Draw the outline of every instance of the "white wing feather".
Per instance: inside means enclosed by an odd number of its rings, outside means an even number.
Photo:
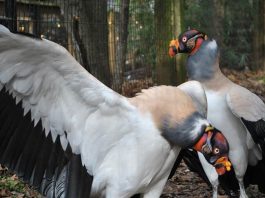
[[[252,122],[257,121],[261,119],[265,120],[265,105],[259,97],[251,92],[245,88],[237,85],[234,85],[229,91],[226,96],[227,103],[233,114],[240,118],[244,118],[245,120],[252,121]]]
[[[97,130],[108,129],[111,127],[115,127],[111,132],[123,127],[128,127],[123,120],[130,119],[130,112],[135,110],[133,106],[128,103],[126,98],[121,96],[104,85],[90,74],[62,47],[54,43],[47,40],[41,40],[29,38],[24,36],[11,33],[1,25],[0,30],[0,89],[4,86],[11,92],[18,102],[22,100],[25,115],[29,110],[36,125],[41,118],[46,135],[51,132],[54,141],[59,134],[64,150],[69,142],[74,153],[79,154],[82,146],[84,137],[88,137],[97,141],[106,139],[97,137],[103,134]],[[124,122],[124,126],[116,125],[111,124],[118,120],[120,124]],[[121,130],[119,133],[124,133],[127,131]],[[119,134],[114,137],[119,139]],[[106,149],[110,148],[106,145]]]

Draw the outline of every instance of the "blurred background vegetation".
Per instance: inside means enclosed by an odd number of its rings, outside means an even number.
[[[222,66],[240,70],[248,68],[253,69],[261,68],[264,63],[264,37],[265,33],[264,24],[264,11],[264,0],[243,0],[237,1],[219,0],[221,1],[213,0],[204,0],[198,1],[186,0],[185,3],[185,24],[189,25],[192,27],[196,27],[206,32],[211,37],[217,39],[218,43],[221,48],[221,54]]]
[[[4,24],[12,30],[32,34],[36,36],[52,40],[62,45],[90,72],[108,86],[125,95],[132,96],[141,89],[154,85],[165,84],[176,85],[186,80],[185,67],[186,55],[180,55],[172,59],[167,54],[169,41],[190,27],[203,31],[211,38],[216,39],[220,47],[221,57],[221,67],[237,70],[264,70],[265,66],[265,0],[242,0],[238,1],[220,0],[99,0],[0,0],[0,23]]]

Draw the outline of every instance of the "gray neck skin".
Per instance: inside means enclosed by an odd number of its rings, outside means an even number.
[[[198,50],[195,54],[189,56],[187,62],[187,70],[188,76],[190,80],[205,81],[209,80],[214,77],[216,70],[219,70],[218,56],[219,52],[218,51],[218,47],[214,48],[210,48],[209,46],[210,42],[216,42],[214,41],[204,41]]]

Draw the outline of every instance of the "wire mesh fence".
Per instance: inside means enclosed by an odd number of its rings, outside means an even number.
[[[38,37],[49,39],[63,46],[90,72],[106,84],[114,89],[127,95],[132,95],[140,89],[137,87],[148,87],[152,85],[152,64],[149,60],[151,53],[147,45],[143,45],[143,32],[145,28],[143,24],[144,19],[140,19],[143,9],[132,2],[129,8],[129,1],[119,1],[115,0],[101,1],[53,0],[8,0],[0,2],[0,7],[1,23],[6,25],[14,32],[30,33]],[[123,31],[125,25],[129,29]],[[126,14],[129,21],[125,21]],[[125,45],[127,49],[123,49]],[[128,31],[130,32],[128,37]]]
[[[174,84],[184,80],[187,76],[178,67],[185,62],[178,62],[174,59],[170,60],[167,54],[169,40],[188,27],[197,28],[216,38],[221,48],[222,65],[235,69],[258,68],[264,66],[265,43],[264,34],[265,28],[264,17],[265,9],[263,0],[242,0],[240,4],[225,0],[194,0],[170,0],[164,1],[158,0],[55,0],[0,0],[0,23],[5,25],[15,32],[29,33],[39,37],[51,40],[63,46],[91,73],[108,86],[125,95],[132,96],[141,89],[160,83],[159,76],[170,81],[161,81],[167,84]],[[175,83],[174,78],[183,78]]]

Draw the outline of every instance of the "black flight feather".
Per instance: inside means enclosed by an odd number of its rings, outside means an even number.
[[[248,166],[245,176],[244,181],[246,185],[252,184],[256,184],[258,185],[259,189],[262,193],[265,193],[265,178],[261,176],[265,175],[265,120],[261,119],[255,122],[248,121],[243,118],[241,118],[242,121],[250,133],[255,143],[259,145],[262,151],[262,160],[258,162],[259,163],[255,166]]]
[[[15,99],[6,90],[4,87],[0,92],[0,163],[15,171],[20,178],[32,185],[43,195],[47,197],[66,198],[74,197],[78,198],[89,197],[91,189],[93,178],[92,176],[88,174],[86,168],[82,165],[80,155],[73,154],[69,144],[65,152],[61,145],[59,135],[53,143],[51,133],[46,136],[42,126],[41,120],[34,127],[34,123],[31,119],[31,115],[30,110],[25,116],[22,107],[22,102],[16,104]]]

